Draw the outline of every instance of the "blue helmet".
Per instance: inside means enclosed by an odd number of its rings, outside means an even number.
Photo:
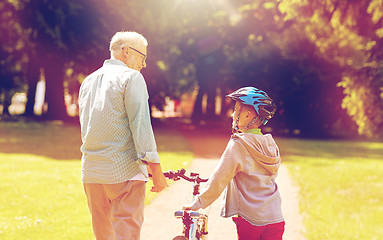
[[[276,107],[272,100],[267,94],[267,93],[254,87],[245,87],[239,89],[228,95],[226,96],[232,98],[233,100],[241,102],[243,104],[254,107],[254,108],[256,112],[261,118],[263,120],[263,124],[266,124],[268,120],[272,118],[274,116],[276,109]]]

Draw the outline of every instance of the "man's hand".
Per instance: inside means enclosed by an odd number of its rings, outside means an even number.
[[[149,169],[148,170],[152,175],[153,185],[154,185],[151,190],[153,192],[160,192],[166,188],[167,187],[168,187],[165,176],[163,174],[161,166],[159,163],[152,163],[148,162]]]

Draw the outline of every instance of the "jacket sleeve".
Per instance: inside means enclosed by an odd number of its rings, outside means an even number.
[[[125,106],[127,114],[129,121],[129,126],[132,133],[134,143],[137,154],[139,159],[145,163],[149,162],[158,163],[160,162],[152,127],[151,124],[148,100],[149,98],[145,81],[142,75],[138,72],[129,79],[127,84],[125,88],[124,99]]]
[[[197,210],[200,208],[205,208],[212,204],[221,194],[226,187],[229,183],[241,169],[240,157],[239,153],[243,152],[243,146],[236,140],[232,138],[229,142],[214,171],[210,177],[208,181],[202,190],[200,195],[196,197],[196,198],[192,205],[192,210]]]

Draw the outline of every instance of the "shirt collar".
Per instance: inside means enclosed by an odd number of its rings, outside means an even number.
[[[253,129],[249,129],[244,133],[250,133],[254,134],[263,135],[261,131],[261,129],[257,128],[251,128]]]
[[[116,59],[108,59],[104,61],[104,66],[109,65],[118,65],[127,67],[127,65],[121,61]]]

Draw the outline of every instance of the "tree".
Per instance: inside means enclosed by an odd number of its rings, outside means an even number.
[[[138,2],[129,2],[123,1],[123,4],[119,5],[122,12],[130,12],[124,15],[129,19],[124,20],[125,25],[144,34],[149,41],[149,56],[148,69],[143,71],[148,83],[149,90],[154,88],[157,90],[150,93],[151,99],[155,99],[154,105],[161,105],[163,97],[168,96],[175,98],[179,98],[183,93],[193,91],[197,85],[199,90],[197,103],[195,105],[194,116],[202,116],[201,100],[205,93],[208,97],[208,108],[207,112],[215,114],[213,110],[217,86],[219,82],[219,71],[223,64],[224,60],[221,47],[216,40],[220,40],[224,36],[220,35],[221,21],[219,16],[214,15],[218,10],[208,2],[202,1],[186,2],[180,1],[172,2],[164,0],[155,1],[145,0]]]
[[[46,100],[48,104],[48,108],[47,117],[51,119],[65,119],[67,116],[64,99],[64,79],[66,72],[67,64],[74,63],[73,68],[76,73],[86,71],[86,69],[93,68],[95,63],[103,56],[104,48],[103,44],[107,42],[106,35],[110,30],[107,25],[100,16],[102,6],[98,5],[96,1],[85,1],[79,2],[71,0],[58,1],[38,0],[23,1],[19,0],[19,19],[22,26],[29,34],[30,47],[29,56],[29,63],[34,65],[29,67],[32,71],[29,77],[36,79],[36,69],[42,68],[46,81]]]
[[[73,0],[55,1],[22,0],[17,8],[21,14],[21,22],[28,37],[28,57],[43,56],[34,63],[43,68],[47,81],[48,109],[64,109],[63,98],[63,79],[89,73],[90,69],[94,70],[108,54],[105,47],[113,32],[121,30],[134,30],[142,33],[149,41],[148,69],[144,70],[153,105],[162,106],[165,95],[175,98],[197,86],[199,90],[193,116],[203,116],[201,104],[204,94],[208,100],[207,113],[214,113],[215,98],[218,87],[223,94],[245,85],[254,85],[274,94],[279,104],[279,120],[274,122],[279,128],[296,129],[316,135],[322,132],[331,133],[336,125],[347,120],[340,106],[345,109],[358,126],[360,133],[370,137],[382,131],[382,35],[382,0],[353,1],[349,0],[302,1],[284,0],[242,0],[233,2],[196,0],[191,2],[158,0],[128,1],[119,0],[113,4],[103,1],[92,0],[77,2]]]
[[[217,86],[221,87],[223,92],[247,84],[256,84],[271,92],[275,92],[281,106],[279,114],[286,124],[280,127],[302,130],[316,134],[324,130],[328,134],[334,131],[334,126],[339,126],[347,120],[340,106],[344,107],[359,126],[360,132],[370,136],[374,128],[381,125],[381,113],[373,115],[369,105],[376,109],[381,109],[381,66],[378,53],[381,37],[377,37],[381,23],[379,11],[382,7],[380,0],[360,1],[332,0],[297,1],[289,0],[273,1],[263,0],[255,1],[243,0],[232,3],[213,1],[174,2],[164,1],[133,3],[128,3],[130,10],[134,5],[133,18],[138,29],[149,34],[150,43],[155,45],[153,65],[158,66],[156,73],[157,80],[166,79],[168,86],[161,88],[162,95],[178,95],[182,90],[182,86],[192,87],[197,84],[200,90],[195,109],[195,114],[199,115],[201,111],[201,94],[207,93],[209,99],[214,99]],[[218,35],[212,45],[219,50],[200,55],[198,44],[213,38]],[[207,67],[206,60],[219,59],[215,67]],[[369,76],[374,71],[374,77],[366,77],[367,81],[354,80],[355,76]],[[345,88],[343,95],[337,84]],[[364,29],[362,21],[369,25]],[[362,95],[368,91],[368,99]],[[371,130],[369,135],[366,129]],[[312,121],[302,120],[308,118]]]
[[[321,51],[324,57],[342,66],[342,78],[337,85],[343,88],[345,96],[341,107],[345,108],[350,116],[358,126],[358,132],[363,135],[370,137],[381,137],[383,125],[383,81],[382,70],[383,34],[382,30],[383,16],[381,13],[383,9],[383,4],[381,0],[364,0],[360,1],[342,0],[330,0],[322,1],[316,0],[308,2],[299,2],[288,0],[283,0],[280,5],[280,9],[284,14],[286,19],[295,19]]]
[[[11,103],[11,99],[15,91],[19,89],[23,89],[25,84],[21,74],[23,66],[22,54],[21,53],[22,43],[19,39],[20,30],[14,18],[15,12],[15,7],[7,1],[0,3],[0,37],[1,41],[0,52],[0,98],[3,94],[2,106],[3,104],[3,114],[9,114],[8,108]]]
[[[319,55],[315,46],[306,37],[293,25],[281,31],[270,32],[264,37],[250,33],[247,46],[229,57],[226,76],[230,77],[230,89],[236,89],[245,86],[255,86],[269,93],[276,103],[278,112],[268,125],[272,127],[276,133],[297,133],[301,136],[312,137],[321,137],[330,136],[337,122],[342,120],[343,116],[339,115],[342,96],[341,91],[337,91],[336,82],[342,78],[339,73],[340,67],[329,63]]]

